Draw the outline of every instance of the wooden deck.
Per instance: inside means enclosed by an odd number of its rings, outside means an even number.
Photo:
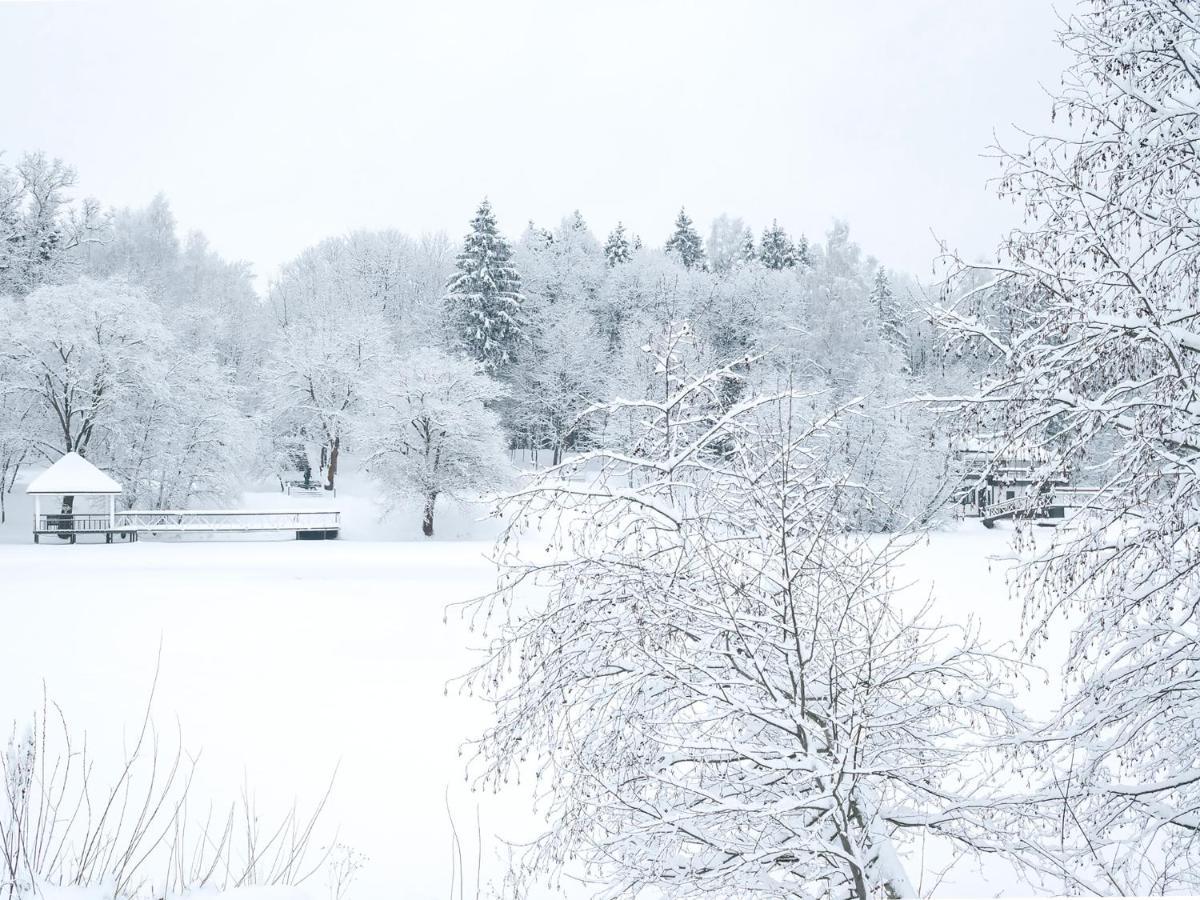
[[[45,514],[37,517],[33,533],[34,543],[39,543],[41,537],[55,537],[73,544],[79,536],[104,536],[106,543],[112,543],[114,536],[129,541],[136,541],[138,537],[137,530],[117,521],[110,520],[108,514]]]

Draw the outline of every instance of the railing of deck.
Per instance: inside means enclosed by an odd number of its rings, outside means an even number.
[[[114,529],[107,514],[91,513],[93,514],[42,514],[36,518],[36,530],[44,532],[104,533]],[[117,528],[121,526],[118,520]]]

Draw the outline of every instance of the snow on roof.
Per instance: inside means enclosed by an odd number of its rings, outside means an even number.
[[[74,451],[65,455],[30,483],[26,489],[26,494],[58,494],[63,495],[86,494],[120,494],[123,489],[121,485],[94,465]]]

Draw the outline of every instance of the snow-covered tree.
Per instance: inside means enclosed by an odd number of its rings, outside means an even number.
[[[609,360],[605,352],[605,342],[599,332],[595,318],[587,307],[563,305],[541,323],[534,339],[534,350],[523,364],[514,385],[512,420],[519,424],[518,445],[534,450],[548,450],[553,464],[560,462],[565,451],[586,442],[588,424],[578,420],[581,414],[601,399],[607,383]]]
[[[76,171],[58,159],[50,160],[42,153],[26,153],[12,169],[0,162],[0,295],[23,296],[43,284],[68,280],[74,273],[77,259],[73,251],[85,244],[103,238],[105,220],[96,201],[89,199],[75,207],[67,193],[77,183]]]
[[[503,375],[518,355],[525,340],[525,328],[520,278],[512,260],[512,251],[507,241],[500,232],[489,202],[485,199],[479,206],[457,260],[455,273],[449,279],[445,298],[448,320],[455,335],[468,355],[481,363],[490,375]]]
[[[270,426],[276,434],[295,436],[297,449],[309,443],[316,445],[324,488],[334,491],[341,452],[356,421],[363,412],[362,404],[383,367],[399,363],[387,338],[387,328],[380,314],[360,309],[352,315],[347,311],[334,322],[293,319],[277,336],[269,352],[265,370],[267,403],[273,418]]]
[[[52,461],[68,451],[86,455],[114,473],[124,483],[126,505],[179,506],[198,496],[225,497],[231,493],[244,467],[246,425],[225,372],[205,353],[184,346],[162,323],[158,305],[124,282],[83,279],[69,284],[43,286],[19,301],[6,301],[1,312],[9,339],[0,351],[4,395],[19,414],[19,428],[27,445]],[[68,498],[63,511],[74,508]]]
[[[88,273],[94,277],[103,278],[119,276],[142,288],[150,298],[168,306],[174,298],[169,296],[176,285],[175,277],[180,263],[180,247],[175,218],[165,195],[159,192],[145,208],[126,208],[115,212],[111,218],[107,240],[87,246],[83,255]]]
[[[760,241],[759,258],[763,265],[769,269],[778,270],[794,268],[799,262],[796,248],[786,231],[778,224],[777,220],[773,220],[772,225],[764,229]]]
[[[758,261],[758,253],[756,248],[752,231],[748,227],[744,229],[740,239],[740,244],[734,262],[735,266],[746,266]]]
[[[813,260],[811,248],[808,239],[802,233],[795,243],[795,255],[798,266],[813,266]]]
[[[519,897],[529,881],[567,871],[607,886],[601,896],[728,897],[912,897],[897,843],[931,833],[968,851],[994,849],[986,807],[991,769],[966,738],[973,733],[1006,735],[1015,724],[996,661],[958,630],[906,617],[891,603],[888,569],[897,549],[849,536],[840,526],[837,510],[845,479],[809,449],[829,420],[806,424],[792,414],[804,394],[787,388],[724,409],[719,396],[729,370],[693,378],[680,368],[671,330],[653,352],[662,390],[652,399],[609,403],[598,413],[628,423],[627,441],[553,467],[513,494],[503,510],[512,525],[496,545],[502,569],[497,593],[467,605],[467,616],[492,639],[485,661],[465,681],[496,703],[497,719],[478,744],[485,785],[530,772],[543,786],[549,830],[523,857],[510,890]],[[522,544],[521,523],[535,520],[543,524],[534,553]],[[546,528],[553,553],[545,563]]]
[[[31,446],[31,431],[30,416],[35,402],[34,398],[22,390],[21,381],[17,375],[17,360],[6,356],[0,350],[0,524],[6,520],[7,495],[11,492],[22,465],[30,454]],[[4,318],[0,315],[0,322],[5,322]]]
[[[1034,137],[1023,152],[1007,153],[1002,191],[1025,205],[1028,222],[1013,234],[990,278],[943,309],[941,319],[955,337],[990,345],[995,366],[980,392],[966,398],[967,427],[1001,434],[1004,445],[1037,449],[1043,478],[1072,469],[1102,489],[1072,521],[1023,545],[1031,561],[1019,586],[1034,651],[1057,626],[1071,628],[1064,702],[1046,732],[1042,779],[1062,796],[1065,847],[1086,890],[1127,894],[1200,891],[1200,667],[1200,622],[1195,611],[1200,589],[1200,313],[1200,141],[1200,16],[1194,4],[1163,0],[1089,0],[1067,22],[1060,40],[1074,58],[1054,101],[1057,131]],[[997,291],[1009,309],[1003,319],[993,313]]]
[[[731,217],[726,214],[721,214],[712,223],[707,243],[707,254],[713,272],[726,272],[738,263],[744,250],[744,238],[745,226],[742,219]]]
[[[607,262],[610,267],[628,262],[632,256],[632,249],[622,223],[618,222],[609,234],[604,247],[604,251]]]
[[[82,279],[72,284],[43,286],[20,301],[8,301],[3,307],[6,341],[0,348],[15,374],[18,390],[34,400],[40,425],[33,435],[34,444],[53,459],[72,451],[86,456],[97,431],[132,406],[133,397],[143,384],[146,360],[160,351],[170,340],[155,306],[138,291],[118,282],[104,282]]]
[[[541,309],[526,310],[524,318],[526,322],[557,313],[551,308],[561,304],[587,306],[593,305],[606,274],[605,252],[577,211],[564,219],[547,240],[540,229],[527,230],[516,248],[513,261],[520,273],[524,306],[541,302]]]
[[[571,428],[574,412],[590,404],[604,378],[599,366],[604,344],[599,325],[599,311],[605,307],[600,293],[610,271],[603,250],[578,212],[566,217],[547,242],[535,231],[527,231],[516,248],[515,259],[521,273],[526,298],[527,350],[507,377],[513,389],[505,405],[504,422],[515,445],[533,450],[548,449],[555,458],[579,437]]]
[[[405,367],[386,370],[372,385],[372,400],[361,424],[367,469],[382,483],[392,501],[415,500],[420,503],[423,534],[433,536],[437,501],[443,496],[464,499],[503,487],[508,470],[500,438],[501,432],[498,418],[491,408],[504,390],[473,361],[463,360],[437,350],[429,349],[417,352]]]
[[[904,356],[907,364],[907,353],[908,343],[903,314],[884,268],[880,266],[876,271],[870,294],[870,298],[878,318],[880,337]]]
[[[226,374],[211,357],[176,344],[166,347],[162,355],[148,362],[148,377],[117,425],[101,427],[92,452],[124,486],[122,501],[127,507],[166,509],[186,508],[194,499],[225,501],[235,495],[242,484],[251,454],[251,426],[238,406],[235,391]]]
[[[685,209],[681,208],[675,223],[675,230],[664,246],[664,250],[687,269],[704,269],[706,261],[703,242]]]

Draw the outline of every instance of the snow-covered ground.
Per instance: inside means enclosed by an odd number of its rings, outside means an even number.
[[[471,661],[471,637],[453,617],[444,623],[444,606],[490,589],[494,575],[486,557],[496,525],[471,508],[443,510],[437,539],[421,540],[415,514],[380,524],[374,504],[362,498],[365,485],[349,479],[334,503],[345,515],[344,539],[337,541],[145,541],[135,544],[32,545],[20,488],[0,538],[0,721],[22,723],[40,704],[44,684],[76,728],[86,729],[93,749],[118,751],[123,737],[139,720],[162,646],[154,719],[168,732],[179,722],[185,746],[204,755],[194,796],[227,798],[249,783],[263,811],[317,800],[336,766],[339,772],[325,823],[339,828],[339,840],[370,857],[350,896],[362,900],[446,896],[451,861],[447,795],[462,838],[469,877],[473,880],[477,807],[484,839],[484,868],[495,873],[501,845],[489,836],[526,837],[534,823],[520,789],[503,798],[473,796],[465,782],[459,746],[485,723],[486,709],[444,688]],[[912,599],[935,590],[942,616],[960,618],[972,611],[984,619],[990,638],[1016,634],[1019,612],[1006,598],[1004,580],[1007,533],[968,522],[917,543],[900,575]],[[992,896],[1002,887],[992,877],[963,870],[942,887],[949,896]],[[248,495],[245,505],[280,506],[279,494]],[[324,504],[326,500],[290,499],[287,505]],[[318,883],[310,891],[318,899],[328,892]]]

